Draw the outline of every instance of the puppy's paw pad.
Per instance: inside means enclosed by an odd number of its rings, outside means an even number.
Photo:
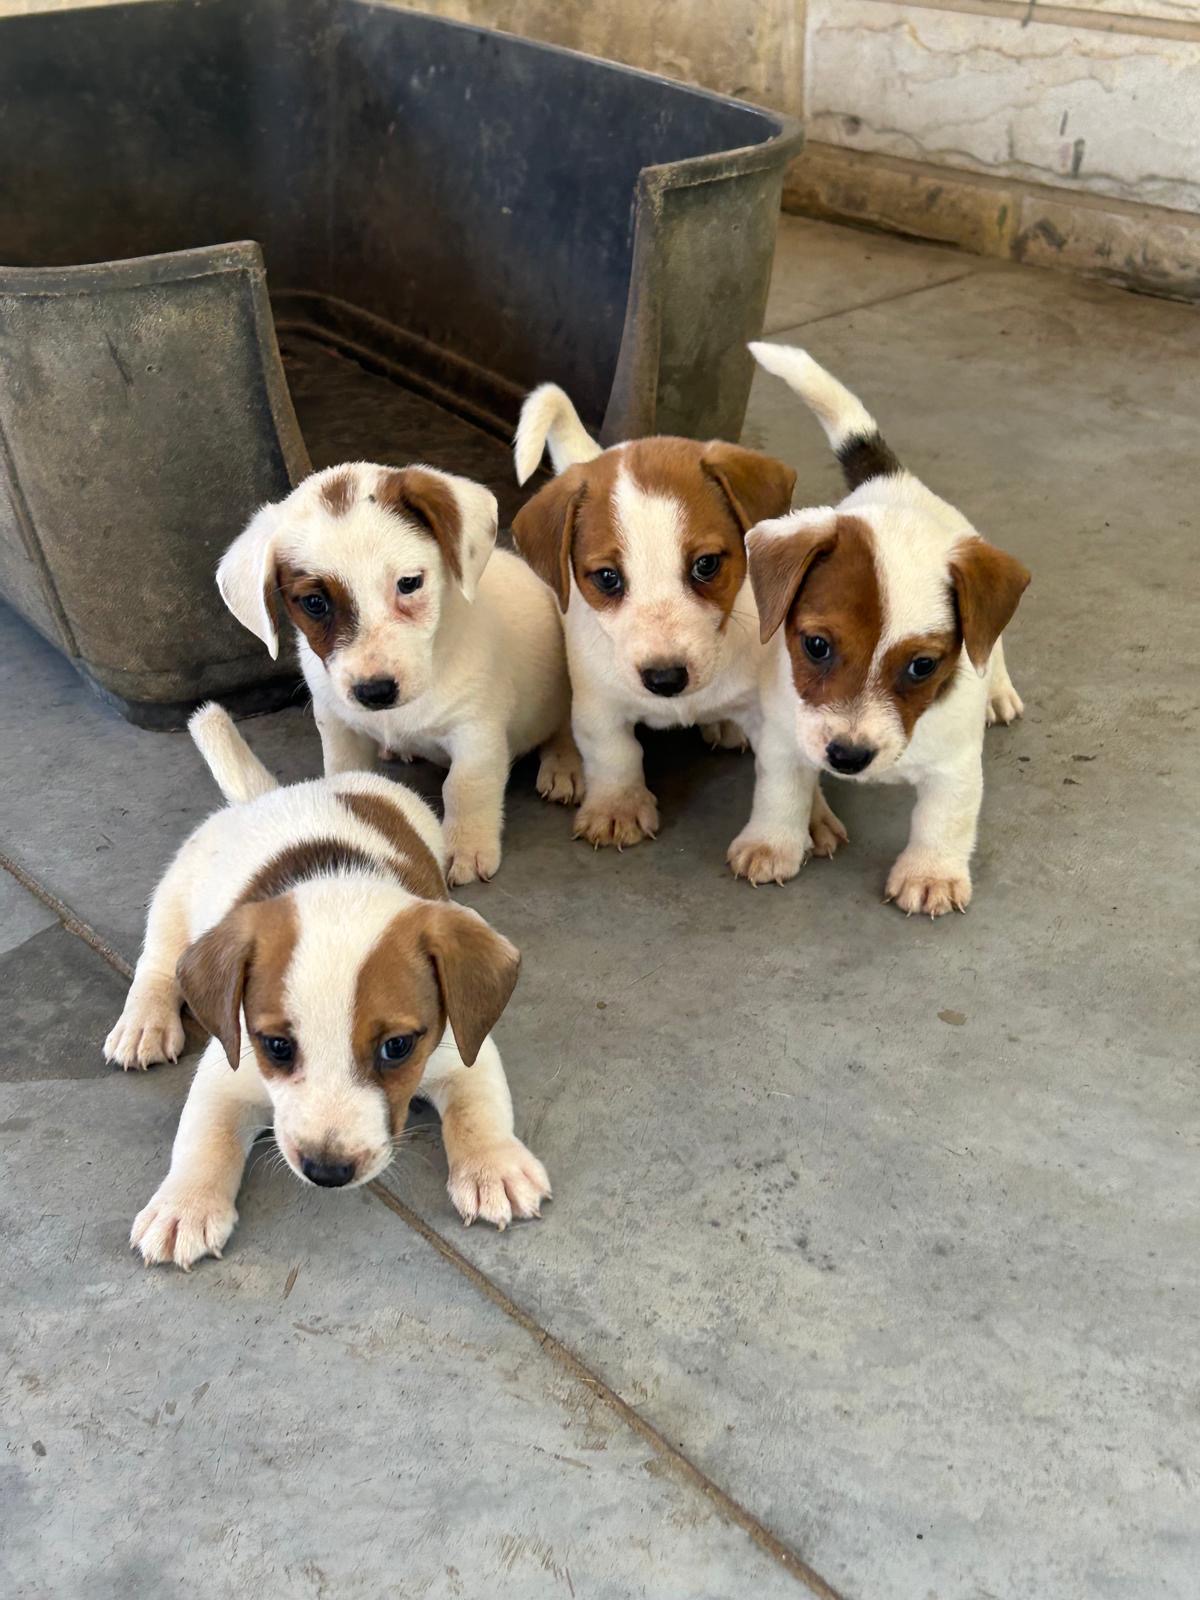
[[[802,838],[765,839],[743,834],[733,841],[727,853],[727,860],[735,876],[746,879],[755,886],[772,882],[782,884],[797,875],[803,865],[809,850],[808,841]]]
[[[457,834],[451,829],[447,841],[447,883],[454,888],[477,881],[489,881],[498,870],[501,862],[501,849],[499,841]]]
[[[540,796],[550,802],[565,805],[575,805],[582,801],[584,794],[584,783],[582,763],[578,753],[555,750],[542,755],[536,782],[537,790]]]
[[[172,1263],[186,1272],[204,1256],[219,1257],[237,1222],[238,1214],[235,1207],[222,1196],[203,1189],[192,1190],[172,1185],[168,1179],[135,1219],[130,1236],[131,1247],[138,1249],[147,1265]]]
[[[964,872],[942,869],[928,863],[906,863],[903,855],[895,864],[887,880],[885,898],[908,915],[919,914],[935,917],[954,911],[965,912],[972,898],[972,886],[969,876]]]
[[[156,1063],[176,1061],[185,1048],[186,1040],[177,997],[172,993],[136,996],[131,992],[122,1015],[105,1040],[103,1050],[105,1060],[128,1070],[143,1070]]]
[[[583,840],[596,848],[611,846],[621,849],[656,835],[659,824],[656,800],[645,788],[624,795],[603,797],[586,801],[577,814],[574,827],[574,837]]]
[[[813,804],[810,820],[810,829],[813,856],[831,858],[840,846],[849,842],[849,836],[844,826],[833,812],[818,788]]]
[[[721,749],[742,753],[748,749],[749,741],[744,731],[735,720],[723,720],[713,723],[703,724],[700,729],[703,737],[712,749]]]
[[[542,1202],[551,1197],[550,1181],[543,1165],[520,1141],[513,1137],[456,1161],[450,1170],[448,1188],[452,1202],[466,1224],[480,1219],[491,1223],[502,1230],[514,1219],[538,1218]]]
[[[1008,683],[1000,686],[989,695],[986,712],[986,725],[991,726],[997,724],[1008,725],[1024,714],[1024,705],[1012,684]]]

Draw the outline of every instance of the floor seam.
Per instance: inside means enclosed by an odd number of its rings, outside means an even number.
[[[896,302],[947,287],[980,274],[983,268],[971,268],[952,277],[933,283],[921,285],[866,301],[860,304],[831,311],[797,322],[792,322],[783,328],[774,329],[763,336],[772,338],[795,329],[804,328],[840,317],[852,315],[857,312]]]
[[[0,866],[6,871],[28,892],[56,916],[65,930],[81,940],[126,979],[132,979],[134,968],[90,925],[77,916],[65,903],[39,882],[6,853],[0,850]]]
[[[702,1495],[726,1521],[737,1527],[761,1550],[820,1600],[845,1600],[804,1558],[726,1491],[565,1344],[526,1311],[496,1283],[378,1178],[365,1187],[503,1314],[525,1332],[551,1360],[592,1393],[632,1431],[645,1441],[669,1468],[677,1482]],[[4,852],[0,850],[0,866],[55,915],[66,930],[83,941],[122,976],[132,978],[133,966],[64,902]]]

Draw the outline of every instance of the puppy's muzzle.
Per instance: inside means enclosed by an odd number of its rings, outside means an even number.
[[[648,666],[641,669],[640,674],[642,683],[649,692],[662,697],[675,697],[687,687],[689,676],[687,666],[675,664],[663,666]]]
[[[853,775],[863,772],[871,763],[877,754],[877,748],[865,745],[852,745],[832,740],[826,747],[825,755],[831,769],[838,774]]]
[[[354,683],[352,691],[355,699],[365,708],[371,710],[381,710],[390,708],[395,705],[398,693],[398,687],[395,679],[390,677],[378,677]]]
[[[331,1161],[300,1155],[300,1168],[304,1177],[317,1186],[326,1187],[342,1187],[351,1182],[355,1174],[356,1166],[353,1161]]]

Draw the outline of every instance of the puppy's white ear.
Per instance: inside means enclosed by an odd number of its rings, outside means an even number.
[[[217,569],[217,584],[223,600],[238,621],[265,644],[272,659],[278,659],[279,642],[273,604],[277,551],[277,539],[282,520],[282,504],[267,504],[257,512],[244,531],[227,550]]]
[[[472,600],[497,538],[498,508],[494,494],[475,482],[421,466],[384,472],[376,485],[375,498],[379,505],[424,527],[437,542],[445,564],[467,600]]]

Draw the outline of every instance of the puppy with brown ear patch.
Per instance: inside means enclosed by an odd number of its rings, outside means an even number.
[[[539,791],[548,799],[573,804],[581,792],[579,761],[569,730],[569,691],[561,624],[552,601],[516,555],[496,550],[496,498],[479,484],[425,467],[392,468],[356,462],[313,474],[282,502],[263,507],[222,558],[216,580],[231,612],[277,656],[276,595],[297,632],[300,659],[322,741],[326,775],[371,767],[376,748],[449,766],[444,795],[450,884],[490,878],[500,866],[504,791],[512,761],[540,746]]]
[[[982,748],[985,723],[1012,721],[1024,709],[1006,670],[1001,638],[1031,577],[1022,563],[984,541],[964,517],[901,467],[860,402],[800,349],[757,342],[750,349],[763,368],[784,379],[817,415],[841,463],[850,494],[837,506],[804,510],[761,523],[748,534],[749,565],[765,640],[777,639],[772,670],[765,680],[766,745],[776,794],[784,796],[801,768],[863,782],[910,783],[918,790],[908,843],[889,874],[885,895],[907,913],[965,911],[973,893],[969,869],[982,797]],[[742,838],[768,853],[797,830],[794,803],[757,805]]]
[[[745,532],[756,521],[779,515],[789,507],[796,473],[778,461],[732,444],[653,436],[603,450],[587,433],[565,392],[549,383],[532,392],[523,406],[515,448],[517,479],[526,483],[548,446],[558,476],[523,507],[512,523],[518,549],[555,596],[564,614],[575,738],[583,759],[585,799],[577,815],[574,834],[595,846],[635,844],[658,830],[657,802],[646,786],[636,724],[665,728],[700,725],[713,744],[758,747],[759,678],[765,659],[746,565]],[[811,849],[831,855],[845,833],[811,785],[813,827],[799,830],[791,875]],[[732,857],[736,870],[754,871],[753,864]]]
[[[131,1241],[148,1263],[171,1262],[186,1270],[205,1254],[219,1256],[237,1221],[236,1199],[251,1142],[268,1125],[287,1163],[306,1184],[343,1188],[366,1184],[388,1167],[414,1096],[430,1101],[441,1114],[452,1201],[467,1224],[480,1216],[502,1228],[514,1217],[534,1217],[551,1190],[544,1167],[514,1135],[511,1101],[500,1056],[490,1035],[518,980],[519,953],[476,914],[446,897],[442,828],[423,800],[382,776],[354,772],[282,789],[257,761],[220,707],[208,705],[193,717],[190,731],[230,804],[203,823],[184,844],[157,888],[149,910],[145,943],[121,1017],[104,1044],[105,1057],[128,1069],[176,1058],[185,1044],[179,1011],[184,1001],[213,1036],[198,1066],[179,1124],[168,1175],[133,1224]]]

